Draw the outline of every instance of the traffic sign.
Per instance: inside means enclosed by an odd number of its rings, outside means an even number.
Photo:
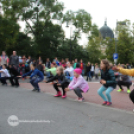
[[[114,60],[118,59],[118,53],[114,53],[113,55],[113,59],[116,59]]]

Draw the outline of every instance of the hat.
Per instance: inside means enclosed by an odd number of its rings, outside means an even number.
[[[79,68],[78,68],[73,71],[80,75],[82,72],[83,71]]]

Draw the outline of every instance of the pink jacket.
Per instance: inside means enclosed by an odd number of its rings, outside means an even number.
[[[83,92],[87,92],[89,90],[89,86],[85,79],[80,75],[77,79],[75,76],[69,85],[69,89],[75,90],[73,89],[80,88]]]

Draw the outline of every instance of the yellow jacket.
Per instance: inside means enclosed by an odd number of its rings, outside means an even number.
[[[134,69],[126,69],[120,68],[119,72],[125,75],[134,76]]]

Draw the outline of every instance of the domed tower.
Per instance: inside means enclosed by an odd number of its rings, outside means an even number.
[[[106,20],[103,27],[101,27],[99,31],[100,31],[102,38],[105,39],[106,37],[113,38],[114,38],[114,34],[110,27],[107,26],[107,20]]]

